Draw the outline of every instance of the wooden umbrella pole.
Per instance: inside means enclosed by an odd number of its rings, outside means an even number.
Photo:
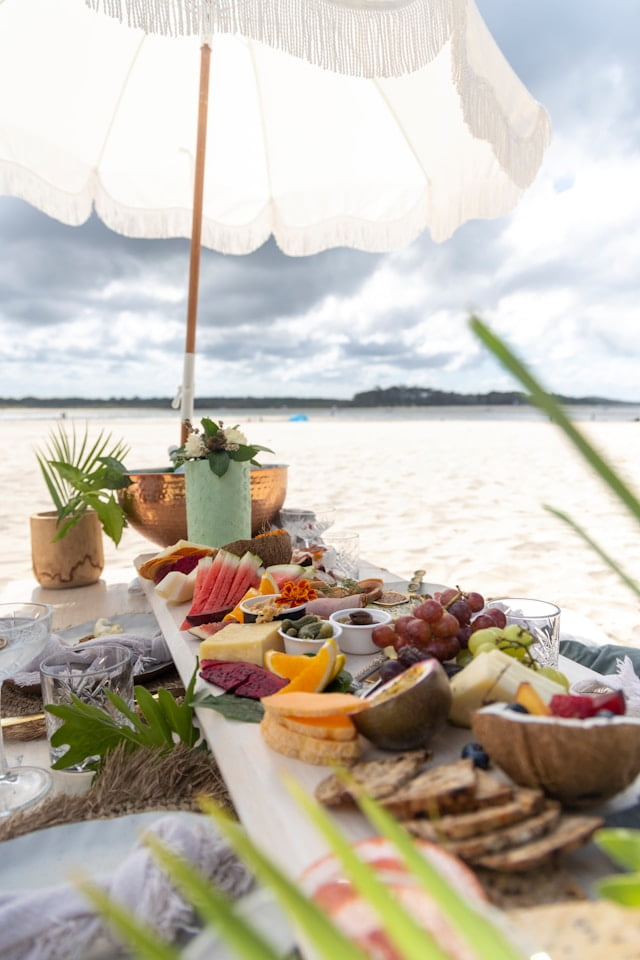
[[[194,373],[201,251],[202,221],[204,182],[206,148],[211,47],[209,41],[204,41],[201,48],[198,120],[195,165],[188,297],[184,364],[181,397],[181,443],[184,443],[189,432],[186,421],[192,421],[194,408]]]

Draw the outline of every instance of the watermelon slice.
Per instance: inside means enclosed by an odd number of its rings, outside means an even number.
[[[265,572],[271,576],[278,586],[279,592],[285,583],[289,581],[295,582],[298,580],[309,576],[309,568],[298,564],[281,564],[270,566],[266,568]]]
[[[206,583],[209,571],[213,561],[210,557],[200,560],[198,565],[195,580],[192,601],[192,606],[198,606],[206,596]]]
[[[219,549],[214,562],[215,572],[213,568],[209,579],[210,589],[205,608],[209,610],[216,610],[235,605],[226,603],[225,599],[240,565],[240,558],[225,550]]]
[[[260,574],[262,567],[262,559],[248,551],[241,558],[236,574],[232,582],[224,599],[224,605],[229,606],[233,608],[244,596],[249,589],[256,586],[260,581]]]

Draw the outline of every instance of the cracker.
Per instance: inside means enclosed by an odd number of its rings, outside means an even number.
[[[528,939],[535,949],[547,952],[555,960],[601,960],[609,956],[618,960],[637,960],[640,955],[640,909],[625,907],[605,901],[574,901],[508,910],[508,918]]]

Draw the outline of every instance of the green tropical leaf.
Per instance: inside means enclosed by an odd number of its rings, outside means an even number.
[[[289,790],[327,841],[344,868],[345,874],[369,905],[373,907],[380,917],[383,927],[404,960],[448,960],[447,954],[440,948],[432,936],[421,927],[413,916],[405,910],[372,869],[359,858],[351,845],[342,835],[329,815],[292,779],[287,779],[287,785]]]
[[[572,422],[557,401],[547,393],[526,367],[504,343],[478,318],[474,316],[470,322],[471,329],[500,362],[515,376],[530,394],[531,398],[536,405],[547,413],[551,420],[557,424],[591,467],[595,470],[636,519],[640,519],[640,502],[603,455],[598,452],[581,432]]]
[[[203,808],[213,819],[236,853],[254,873],[259,881],[274,893],[283,908],[295,921],[296,927],[303,931],[319,955],[327,960],[367,960],[366,954],[344,936],[322,911],[304,895],[297,884],[293,882],[254,844],[240,825],[231,819],[209,799],[203,798]],[[425,954],[422,960],[430,960]],[[252,960],[261,960],[258,955]]]
[[[453,925],[479,954],[492,960],[522,960],[521,953],[506,939],[489,918],[470,906],[464,898],[459,896],[439,871],[421,855],[407,831],[379,805],[355,784],[349,781],[361,810],[380,834],[390,840],[398,850],[408,867],[432,897]]]
[[[112,900],[106,893],[94,884],[86,880],[81,880],[76,883],[80,890],[96,910],[115,931],[121,940],[135,950],[135,955],[142,960],[180,960],[181,952],[168,945],[157,936],[153,930],[134,918],[128,909]]]
[[[605,564],[625,583],[627,587],[640,597],[640,586],[624,571],[622,567],[595,542],[583,528],[565,513],[560,510],[544,504],[546,510],[557,517],[573,529],[593,551],[597,553]]]
[[[144,839],[146,844],[180,890],[197,911],[203,920],[220,933],[233,950],[235,955],[246,960],[283,960],[261,936],[240,916],[228,898],[214,888],[198,871],[175,854],[156,837],[150,834]]]
[[[613,875],[595,882],[594,889],[598,896],[628,907],[640,907],[640,873]]]
[[[139,714],[132,710],[122,698],[111,691],[105,691],[113,709],[111,713],[101,707],[84,703],[72,694],[70,704],[46,705],[44,709],[64,722],[51,737],[52,746],[69,746],[64,755],[53,765],[54,769],[65,769],[97,756],[101,759],[111,750],[123,742],[131,748],[161,746],[171,749],[177,739],[190,746],[198,744],[201,734],[194,722],[193,708],[186,695],[184,704],[179,705],[167,690],[158,690],[157,703],[143,686],[135,686],[134,694]],[[195,683],[195,670],[189,687]],[[203,740],[203,750],[207,746]]]
[[[194,707],[203,707],[213,709],[220,713],[228,719],[237,721],[259,723],[264,715],[264,709],[260,702],[247,698],[238,697],[232,694],[222,694],[217,697],[202,691],[193,701]]]
[[[603,828],[595,832],[593,839],[596,845],[602,850],[618,865],[629,870],[640,871],[640,831],[627,828]]]

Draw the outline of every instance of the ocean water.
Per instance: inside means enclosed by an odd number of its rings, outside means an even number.
[[[266,421],[283,422],[304,415],[310,421],[341,420],[369,422],[379,420],[404,421],[468,421],[507,422],[548,420],[547,415],[534,406],[520,405],[392,406],[352,408],[338,407],[319,409],[302,405],[294,407],[267,407],[259,409],[224,408],[195,410],[195,422],[205,416],[241,424]],[[179,423],[179,413],[167,407],[135,407],[117,404],[113,406],[95,407],[52,407],[44,408],[0,407],[0,422],[31,421],[65,419],[72,421],[88,421],[142,419],[158,420],[174,417]],[[586,405],[578,404],[564,407],[570,418],[578,422],[609,422],[640,421],[640,404],[603,404]]]

